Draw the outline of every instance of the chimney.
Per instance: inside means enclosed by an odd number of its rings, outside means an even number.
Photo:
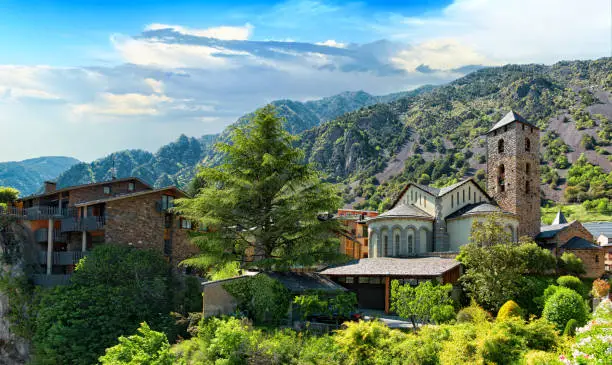
[[[44,184],[44,192],[46,193],[50,193],[56,191],[56,187],[57,183],[55,182],[49,181],[45,181]]]

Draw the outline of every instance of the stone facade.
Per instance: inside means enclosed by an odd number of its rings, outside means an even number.
[[[405,257],[416,256],[420,254],[434,251],[433,232],[433,221],[413,218],[411,219],[392,218],[383,219],[380,218],[368,224],[369,239],[370,247],[369,257]]]
[[[515,120],[511,123],[493,130],[487,136],[487,188],[488,192],[503,210],[517,214],[519,221],[519,236],[535,237],[540,231],[540,202],[539,191],[540,181],[539,158],[539,128]]]
[[[585,272],[584,276],[590,278],[598,278],[602,276],[605,272],[605,250],[601,249],[575,249],[571,250],[566,250],[572,253],[582,260],[585,268]]]

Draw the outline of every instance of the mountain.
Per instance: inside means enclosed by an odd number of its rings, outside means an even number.
[[[60,174],[79,162],[79,161],[71,157],[53,156],[41,157],[20,161],[6,162],[0,162],[0,186],[10,186],[19,190],[22,195],[29,195],[38,191],[46,180],[54,179]]]
[[[131,150],[119,151],[90,163],[79,163],[57,177],[58,187],[63,187],[111,179],[114,165],[116,177],[136,176],[157,187],[174,184],[185,187],[194,176],[195,168],[201,162],[213,164],[219,159],[212,147],[216,141],[227,141],[232,129],[248,122],[255,113],[249,113],[239,119],[219,135],[208,135],[198,138],[181,135],[176,141],[163,146],[154,154],[141,150]],[[435,87],[428,85],[409,91],[380,96],[374,96],[362,91],[347,92],[317,100],[303,102],[290,100],[278,100],[271,103],[277,108],[278,114],[286,119],[286,129],[296,134],[360,108],[380,102],[393,100],[430,91]]]
[[[612,122],[612,57],[597,60],[562,62],[552,65],[511,65],[479,69],[446,85],[437,87],[426,86],[413,91],[380,97],[361,92],[344,93],[319,100],[303,102],[288,100],[274,101],[280,116],[286,118],[288,130],[298,135],[297,145],[304,150],[307,161],[315,165],[328,180],[340,184],[347,205],[360,208],[383,209],[409,180],[441,187],[468,176],[475,176],[481,183],[485,173],[485,132],[511,108],[541,127],[542,192],[545,199],[579,201],[612,195]],[[194,138],[183,136],[153,154],[139,150],[122,151],[87,164],[75,165],[58,178],[60,186],[108,179],[114,162],[118,177],[136,175],[157,186],[176,184],[184,187],[191,179],[198,164],[215,164],[219,158],[212,148],[215,141],[226,141],[233,128],[246,122],[253,114],[247,114],[220,134]],[[588,162],[580,171],[570,171],[572,165],[582,166]],[[594,186],[588,180],[599,181]],[[584,153],[585,160],[578,159]]]

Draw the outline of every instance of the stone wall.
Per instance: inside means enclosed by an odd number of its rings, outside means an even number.
[[[540,182],[539,159],[539,130],[523,123],[515,122],[487,134],[487,191],[496,201],[503,210],[517,214],[519,218],[519,236],[535,237],[540,231],[540,201],[539,190]],[[503,164],[504,171],[503,187],[499,184],[500,174],[500,168]],[[500,140],[503,140],[503,152],[499,152]],[[529,150],[527,150],[527,140],[529,140]]]
[[[114,196],[137,192],[147,190],[151,189],[150,188],[136,180],[130,180],[128,181],[117,181],[119,182],[110,181],[106,184],[98,184],[70,190],[68,199],[70,207],[77,203],[107,198]],[[111,195],[104,194],[104,186],[111,186]],[[135,189],[129,192],[128,187],[129,183],[135,183]]]
[[[565,250],[574,254],[583,261],[586,273],[582,276],[589,278],[598,278],[602,276],[605,272],[605,250],[601,249],[575,249],[571,250]]]

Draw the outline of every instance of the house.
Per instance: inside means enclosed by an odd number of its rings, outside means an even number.
[[[46,181],[43,193],[22,198],[3,213],[15,216],[31,229],[39,248],[39,263],[44,269],[45,275],[35,275],[35,283],[43,285],[53,285],[65,283],[78,261],[97,245],[107,243],[124,244],[136,247],[156,250],[165,255],[171,263],[176,264],[198,251],[189,241],[187,232],[195,228],[192,223],[169,211],[175,199],[185,197],[185,193],[173,186],[155,189],[138,178],[132,177],[56,189],[56,183]]]
[[[243,275],[227,279],[206,282],[202,283],[203,293],[203,318],[207,317],[232,314],[237,311],[239,304],[238,300],[231,295],[224,287],[225,284],[259,275],[264,275],[276,280],[288,290],[290,296],[294,297],[310,292],[325,293],[331,296],[348,291],[344,287],[325,277],[316,273],[308,272],[265,272],[247,271]],[[293,305],[292,303],[288,309],[289,323],[292,323]]]
[[[594,244],[594,238],[590,231],[586,229],[584,225],[577,221],[568,222],[563,213],[559,210],[551,225],[546,225],[541,227],[541,231],[536,237],[536,241],[540,246],[551,250],[555,256],[559,257],[565,252],[573,253],[583,261],[586,270],[585,277],[593,278],[597,278],[604,274],[605,270],[605,250],[600,246]]]
[[[587,223],[583,223],[583,226],[592,234],[596,241],[595,243],[604,249],[604,263],[605,271],[608,272],[612,271],[612,222],[591,222]]]
[[[407,184],[394,201],[390,209],[376,216],[364,219],[368,230],[368,257],[343,266],[325,269],[321,273],[358,294],[360,305],[388,309],[389,281],[396,278],[415,285],[421,280],[436,280],[446,283],[455,283],[461,272],[459,265],[454,259],[461,246],[468,243],[473,223],[485,221],[492,213],[498,215],[505,229],[515,242],[525,236],[533,239],[548,231],[548,227],[541,227],[540,190],[539,127],[511,110],[486,133],[487,169],[485,189],[471,177],[447,187],[437,188],[412,182]],[[564,247],[556,251],[570,250],[589,262],[587,266],[589,276],[601,276],[595,251],[584,242],[593,239],[577,233],[579,228],[571,228],[552,238],[557,247]],[[543,246],[552,247],[550,242],[541,241]]]
[[[334,217],[336,219],[340,221],[345,230],[340,236],[340,245],[339,249],[340,253],[347,255],[356,259],[368,257],[368,229],[366,223],[366,219],[376,217],[379,213],[374,211],[347,209],[339,209]]]

